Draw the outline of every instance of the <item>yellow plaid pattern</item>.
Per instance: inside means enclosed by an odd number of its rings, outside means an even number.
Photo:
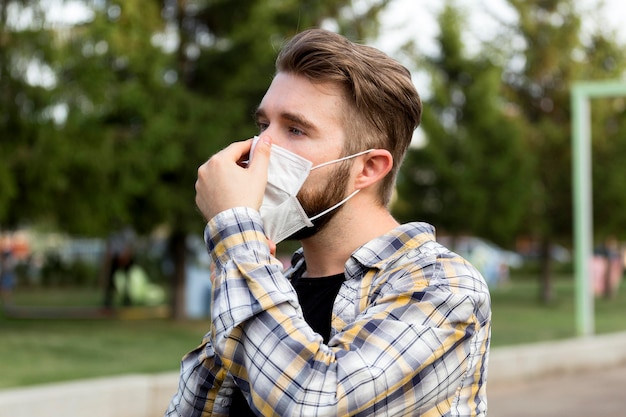
[[[168,409],[166,416],[227,416],[232,390],[241,388],[257,414],[267,416],[485,416],[487,411],[486,384],[491,315],[489,290],[481,275],[463,259],[436,242],[432,226],[424,223],[405,224],[359,248],[345,264],[346,279],[334,303],[331,336],[328,345],[305,322],[289,277],[306,269],[301,250],[294,255],[291,268],[283,272],[281,263],[270,255],[259,213],[243,207],[219,213],[205,228],[205,241],[216,265],[212,310],[213,327],[201,345],[182,359],[179,388]]]

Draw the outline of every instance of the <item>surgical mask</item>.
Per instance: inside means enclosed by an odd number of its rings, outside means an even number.
[[[308,217],[296,196],[312,170],[359,156],[369,152],[373,149],[364,151],[348,156],[313,166],[312,162],[302,157],[276,145],[272,145],[270,153],[267,184],[260,211],[267,237],[275,243],[279,243],[305,227],[313,227],[313,221],[338,208],[359,192],[359,188],[333,206],[312,217]],[[250,161],[259,138],[255,135],[250,154]]]

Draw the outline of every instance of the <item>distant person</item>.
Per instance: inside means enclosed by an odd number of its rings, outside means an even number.
[[[16,265],[16,261],[11,250],[7,248],[3,248],[0,254],[0,291],[2,303],[4,308],[11,306],[13,303],[13,293],[16,282],[16,274],[15,269]]]
[[[421,116],[421,102],[407,69],[378,50],[352,42],[333,32],[313,29],[298,34],[285,45],[278,57],[275,76],[256,113],[260,138],[232,144],[205,163],[198,171],[196,202],[207,221],[205,241],[214,263],[212,325],[201,345],[183,358],[178,389],[165,415],[189,417],[212,416],[485,416],[487,408],[486,386],[491,317],[489,289],[480,273],[468,262],[436,242],[434,227],[425,223],[398,224],[388,210],[397,173]],[[275,254],[274,244],[286,239],[298,240],[302,244],[286,273]]]
[[[125,229],[121,231],[114,233],[109,240],[105,257],[105,291],[103,305],[106,309],[110,309],[114,307],[116,300],[121,300],[117,305],[129,306],[131,302],[126,282],[118,278],[116,283],[115,275],[119,271],[127,271],[134,262],[134,253],[135,235],[133,231],[129,229]]]
[[[622,278],[624,266],[621,250],[618,240],[614,237],[610,236],[595,250],[592,262],[594,292],[597,297],[614,298],[618,291]]]
[[[144,268],[135,262],[133,257],[127,263],[116,271],[113,278],[118,290],[118,304],[125,306],[152,306],[160,304],[165,301],[165,293],[161,287],[151,282]]]

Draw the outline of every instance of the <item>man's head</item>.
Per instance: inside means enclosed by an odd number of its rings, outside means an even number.
[[[342,116],[346,139],[343,152],[348,155],[368,149],[386,149],[393,155],[394,166],[381,185],[379,192],[381,203],[388,206],[398,170],[410,143],[414,130],[419,125],[422,107],[419,96],[411,80],[410,72],[402,65],[375,48],[354,43],[335,33],[319,29],[312,29],[298,34],[285,45],[278,57],[276,64],[277,72],[290,73],[305,77],[315,83],[334,83],[342,90],[345,103]]]

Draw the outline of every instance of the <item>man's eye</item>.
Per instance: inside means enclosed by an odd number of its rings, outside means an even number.
[[[299,136],[303,135],[304,133],[303,131],[297,128],[293,127],[291,127],[290,129],[289,127],[289,132],[294,135]]]
[[[266,130],[270,124],[262,122],[257,122],[257,126],[259,131],[262,132]]]

